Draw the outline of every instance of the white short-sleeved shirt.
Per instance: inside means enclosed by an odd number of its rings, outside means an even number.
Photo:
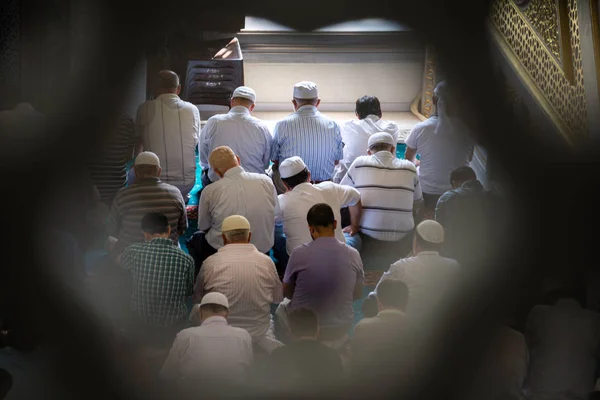
[[[161,94],[156,99],[147,101],[139,106],[135,122],[137,137],[142,137],[144,150],[154,152],[159,158],[162,170],[161,180],[172,185],[190,185],[194,183],[196,178],[196,158],[195,154],[200,130],[200,115],[197,107],[191,103],[181,100],[176,94]]]
[[[474,145],[467,136],[457,136],[453,134],[435,133],[438,121],[438,117],[434,116],[415,126],[405,141],[406,146],[417,150],[420,157],[420,165],[418,169],[422,191],[427,194],[440,195],[451,189],[450,178],[452,171],[461,166],[467,166],[469,162],[469,157]]]
[[[368,140],[370,136],[376,133],[381,132],[389,133],[397,144],[399,132],[399,128],[395,122],[391,121],[386,121],[375,115],[368,115],[366,118],[353,120],[349,121],[341,127],[341,131],[342,139],[344,143],[344,147],[343,152],[344,156],[342,162],[347,170],[357,157],[368,155]]]
[[[344,207],[355,205],[360,201],[360,194],[357,189],[347,186],[336,184],[332,182],[324,182],[314,185],[306,182],[296,186],[292,191],[279,195],[279,211],[276,215],[276,223],[283,224],[283,230],[286,237],[286,250],[289,255],[297,247],[312,240],[308,226],[307,219],[307,213],[313,205],[320,203],[326,203],[333,209],[334,215],[337,222],[337,227],[335,233],[336,238],[343,243],[345,243],[345,238],[342,230],[340,209]]]
[[[242,106],[235,106],[226,114],[216,115],[208,119],[201,133],[201,140],[198,146],[201,166],[205,169],[209,168],[208,161],[210,154],[217,146],[229,146],[240,158],[240,164],[248,172],[264,174],[270,163],[272,136],[266,125],[260,120],[251,116],[249,110]],[[213,183],[220,178],[210,168],[207,176]]]
[[[414,228],[413,207],[413,202],[423,199],[416,168],[410,161],[398,159],[388,151],[381,151],[371,156],[361,156],[355,159],[341,183],[357,188],[361,195],[362,211],[363,209],[360,225],[361,232],[378,240],[389,241],[399,241]]]
[[[412,319],[422,320],[431,318],[431,314],[438,310],[444,297],[452,290],[457,281],[457,277],[460,271],[460,266],[456,260],[442,257],[435,251],[422,251],[417,256],[401,259],[390,266],[389,270],[384,273],[378,285],[384,280],[390,278],[402,280],[407,286],[409,291],[409,296],[406,314]]]
[[[241,215],[247,218],[250,223],[252,235],[251,241],[261,253],[266,253],[272,248],[274,241],[274,220],[278,203],[276,191],[271,179],[266,175],[246,172],[240,166],[229,169],[225,174],[223,178],[205,187],[201,194],[198,212],[198,230],[207,231],[206,240],[213,248],[218,249],[223,246],[221,227],[224,219],[232,215]]]

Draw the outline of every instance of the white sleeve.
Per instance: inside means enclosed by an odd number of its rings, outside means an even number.
[[[418,149],[418,138],[420,134],[421,130],[421,128],[419,124],[414,127],[413,128],[405,140],[405,142],[406,146],[414,149]]]
[[[210,214],[210,205],[211,185],[203,190],[200,197],[200,202],[198,210],[198,230],[207,231],[212,225],[212,218]]]
[[[420,200],[423,198],[422,193],[421,185],[420,184],[420,180],[418,174],[416,174],[415,177],[415,189],[413,199],[415,202]]]
[[[335,188],[338,199],[342,208],[344,207],[356,205],[360,200],[360,192],[356,189],[350,186],[338,184],[334,184]]]

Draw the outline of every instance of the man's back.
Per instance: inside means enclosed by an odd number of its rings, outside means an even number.
[[[280,162],[292,156],[299,156],[306,164],[314,181],[323,181],[332,179],[336,160],[343,159],[343,145],[339,126],[336,122],[320,113],[315,106],[306,105],[301,107],[294,113],[279,122],[275,125],[273,142],[271,154],[271,159]]]
[[[532,310],[528,319],[525,334],[530,352],[529,370],[526,385],[526,391],[533,395],[562,395],[569,399],[585,398],[593,389],[595,384],[598,356],[598,347],[600,336],[600,320],[598,314],[581,308],[574,299],[561,299],[553,306],[535,306]]]
[[[415,166],[410,161],[397,159],[390,151],[380,151],[373,155],[357,157],[351,166],[346,176],[342,179],[341,184],[350,185],[358,189],[361,194],[361,200],[363,212],[360,225],[361,232],[378,240],[393,241],[401,240],[404,236],[414,228],[413,207],[413,202],[422,199],[422,194]]]
[[[357,282],[362,282],[364,278],[363,266],[358,251],[340,242],[335,237],[321,237],[295,249],[291,256],[285,273],[284,282],[294,284],[294,292],[289,308],[294,309],[304,307],[314,310],[319,318],[319,322],[322,327],[339,326],[351,323],[354,314],[352,306],[354,290]]]
[[[162,172],[162,178],[165,182],[175,185],[186,185],[191,184],[195,181],[196,159],[195,154],[200,128],[200,118],[198,108],[192,104],[184,101],[174,94],[161,94],[156,99],[147,101],[138,108],[136,119],[136,136],[143,138],[144,151],[153,151],[161,160]]]
[[[290,387],[299,386],[306,390],[308,386],[320,388],[324,385],[334,385],[343,378],[343,368],[339,354],[334,350],[314,340],[298,340],[273,351],[267,362],[266,375],[271,382],[275,382],[276,386]]]
[[[420,157],[419,176],[423,192],[430,194],[442,194],[448,190],[452,189],[450,182],[450,176],[453,170],[461,166],[468,165],[469,161],[469,157],[472,149],[472,144],[468,138],[452,134],[435,133],[437,125],[438,118],[434,116],[416,125],[406,139],[405,142],[408,147],[416,149]]]
[[[142,321],[149,325],[164,327],[186,319],[187,314],[186,297],[191,295],[194,273],[194,262],[192,258],[181,250],[175,247],[170,239],[156,238],[149,242],[134,244],[126,249],[121,258],[121,263],[125,269],[131,271],[133,278],[132,309]]]
[[[223,317],[215,316],[206,319],[201,326],[185,329],[177,335],[170,353],[160,373],[163,378],[185,381],[200,379],[203,384],[210,384],[214,380],[220,382],[241,383],[247,378],[247,369],[253,361],[252,342],[250,335],[245,330],[229,326]]]
[[[389,270],[382,276],[382,280],[389,278],[399,279],[405,283],[409,290],[409,298],[406,313],[409,318],[429,318],[431,313],[439,307],[443,298],[453,289],[460,267],[456,261],[448,258],[440,257],[436,251],[422,251],[416,256],[402,259],[391,265]]]
[[[344,154],[343,163],[346,164],[346,169],[349,168],[353,161],[358,157],[367,155],[368,144],[368,140],[371,135],[380,132],[384,132],[389,133],[397,144],[399,131],[397,124],[392,121],[383,120],[375,115],[370,115],[363,119],[357,119],[349,121],[341,128],[341,133],[344,144]]]
[[[251,242],[260,252],[265,253],[269,251],[273,245],[274,239],[274,221],[276,209],[278,205],[276,192],[272,182],[266,175],[245,172],[242,167],[235,167],[230,169],[225,173],[224,178],[206,187],[201,194],[198,216],[198,227],[201,231],[210,229],[206,235],[207,242],[215,249],[222,247],[221,228],[223,220],[231,215],[241,215],[248,219],[252,228]]]
[[[208,120],[202,131],[199,146],[200,163],[204,169],[209,167],[208,159],[212,150],[220,146],[229,146],[240,158],[241,166],[248,172],[265,174],[265,170],[269,168],[272,136],[266,125],[258,119],[251,116],[247,108],[240,106],[235,106],[227,114],[215,115]],[[214,182],[221,178],[209,169],[209,179]]]
[[[356,204],[360,198],[360,193],[355,189],[348,186],[341,185],[330,182],[325,182],[315,185],[308,183],[303,183],[297,186],[291,191],[285,193],[279,196],[279,212],[277,216],[277,223],[283,223],[284,232],[286,236],[286,248],[289,255],[297,247],[312,240],[310,234],[306,221],[306,215],[310,208],[316,204],[321,203],[327,204],[332,208],[335,218],[338,223],[335,233],[337,239],[345,244],[345,238],[341,226],[341,220],[340,209],[345,206]]]
[[[251,244],[229,244],[210,257],[203,263],[197,283],[202,283],[203,293],[212,292],[218,292],[224,294],[229,302],[229,311],[228,322],[233,326],[245,329],[255,338],[263,337],[271,325],[270,306],[283,300],[281,283],[274,264],[271,258],[260,252]]]
[[[144,238],[141,228],[141,220],[149,211],[160,212],[166,215],[171,227],[171,238],[177,245],[179,231],[183,232],[187,227],[187,215],[184,201],[180,191],[176,187],[162,182],[156,178],[142,180],[120,190],[115,197],[111,207],[108,224],[108,234],[118,238],[124,246],[143,242]]]

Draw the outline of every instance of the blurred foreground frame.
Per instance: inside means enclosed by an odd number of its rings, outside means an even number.
[[[579,277],[583,276],[595,250],[586,240],[586,227],[597,217],[585,214],[598,179],[594,173],[597,158],[595,145],[567,144],[548,135],[535,135],[517,122],[506,102],[502,84],[494,72],[486,23],[492,1],[486,0],[455,1],[441,0],[401,1],[305,1],[301,2],[267,1],[243,2],[176,1],[166,2],[67,0],[42,1],[16,0],[24,29],[20,49],[21,71],[40,78],[14,85],[20,94],[2,92],[3,105],[36,98],[45,103],[49,122],[37,136],[18,136],[16,132],[2,132],[3,147],[15,140],[23,144],[1,162],[6,188],[20,188],[19,195],[3,197],[8,210],[24,211],[5,215],[10,234],[2,242],[2,311],[40,335],[41,342],[60,352],[48,372],[72,399],[167,398],[166,389],[153,377],[144,375],[144,368],[91,310],[91,305],[48,272],[55,260],[41,260],[31,251],[38,241],[45,240],[52,225],[84,215],[82,201],[64,186],[85,185],[80,173],[86,159],[97,150],[109,125],[125,101],[126,89],[143,54],[158,51],[172,32],[180,32],[182,26],[203,30],[218,30],[240,15],[258,16],[303,31],[360,18],[386,18],[409,26],[435,48],[447,81],[455,87],[461,100],[461,114],[467,126],[494,159],[510,200],[509,233],[501,248],[481,271],[475,271],[440,320],[438,330],[431,335],[435,345],[426,352],[413,349],[413,359],[422,367],[349,383],[330,392],[312,393],[312,397],[468,398],[475,388],[480,367],[494,330],[493,316],[526,310],[532,295],[546,277],[566,270]],[[74,14],[86,21],[68,29],[54,29],[56,48],[36,47],[50,54],[51,64],[39,65],[41,58],[28,43],[43,43],[35,34],[35,26],[49,24],[58,27],[69,23]],[[242,397],[280,398],[282,394],[247,391],[230,395]],[[50,81],[34,69],[49,68],[57,78]],[[284,393],[287,398],[307,398],[308,393]],[[23,213],[39,223],[23,224]],[[390,353],[390,357],[402,357],[400,350]],[[590,144],[599,132],[589,132]]]

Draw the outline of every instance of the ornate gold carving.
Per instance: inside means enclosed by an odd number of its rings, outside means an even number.
[[[428,118],[432,115],[434,106],[433,105],[433,93],[436,83],[436,62],[433,50],[431,48],[427,48],[426,54],[424,79],[423,90],[421,101],[421,114]]]
[[[573,81],[570,80],[561,66],[523,14],[512,0],[495,0],[492,7],[490,18],[494,26],[501,37],[496,37],[498,41],[504,41],[506,46],[499,42],[501,50],[510,58],[506,51],[511,51],[518,62],[512,63],[521,77],[528,76],[523,82],[529,86],[536,86],[531,91],[535,94],[540,93],[543,98],[538,100],[560,130],[571,139],[575,139],[575,135],[587,135],[587,115],[579,34],[577,0],[567,0],[569,35],[573,63]],[[544,101],[550,106],[545,108]],[[550,114],[556,112],[556,117]]]
[[[533,27],[541,37],[550,51],[557,59],[561,59],[559,27],[558,23],[559,17],[559,13],[557,5],[557,0],[532,0],[523,11],[523,13],[530,22]]]

